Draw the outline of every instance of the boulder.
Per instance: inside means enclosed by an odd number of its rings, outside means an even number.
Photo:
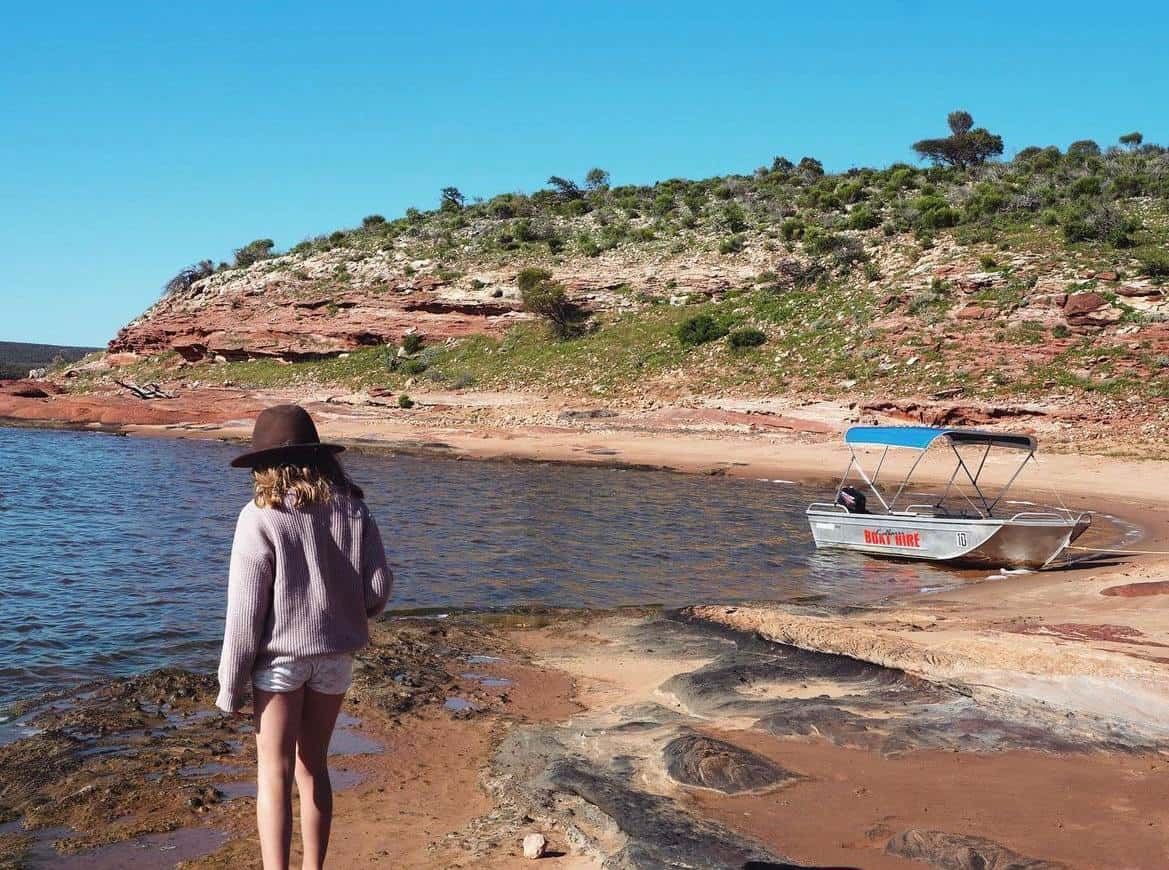
[[[1150,284],[1141,284],[1133,283],[1131,284],[1124,284],[1115,288],[1115,291],[1118,295],[1130,298],[1147,297],[1163,295],[1163,288]]]
[[[956,319],[963,320],[973,320],[992,319],[996,316],[996,312],[992,309],[986,308],[976,304],[968,304],[954,311],[953,315]]]
[[[1065,302],[1064,307],[1065,314],[1070,318],[1082,316],[1098,310],[1109,305],[1107,298],[1096,292],[1091,291],[1069,294]]]
[[[547,850],[547,841],[543,834],[537,833],[533,833],[525,836],[522,842],[524,856],[529,859],[537,859],[543,857]]]

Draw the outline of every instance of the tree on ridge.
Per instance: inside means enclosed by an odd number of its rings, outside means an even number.
[[[993,134],[984,128],[973,128],[973,118],[969,112],[962,110],[950,112],[947,119],[951,133],[948,137],[918,140],[912,147],[922,159],[930,159],[936,164],[943,164],[963,169],[984,162],[988,157],[1003,154],[1003,144],[1001,136]]]

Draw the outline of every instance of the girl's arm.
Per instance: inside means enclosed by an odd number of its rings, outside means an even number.
[[[270,611],[274,576],[274,548],[263,529],[258,510],[248,507],[240,515],[233,543],[229,574],[227,611],[224,640],[219,669],[220,691],[216,701],[218,708],[234,713],[243,706],[245,696],[251,683],[251,676],[259,644]]]
[[[392,592],[393,584],[393,576],[388,566],[381,536],[376,524],[368,510],[363,509],[362,557],[362,572],[366,613],[369,618],[375,617],[383,611]]]

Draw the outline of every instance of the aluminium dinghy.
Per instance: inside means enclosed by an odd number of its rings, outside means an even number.
[[[817,548],[846,548],[880,556],[999,567],[1043,568],[1051,563],[1091,525],[1091,515],[1058,508],[1017,512],[1002,511],[1004,496],[1036,454],[1036,442],[1030,435],[920,426],[857,426],[849,429],[844,437],[852,455],[833,502],[811,504],[806,513]],[[955,465],[944,490],[938,497],[908,490],[910,480],[927,450],[938,441],[949,445]],[[997,492],[987,495],[981,481],[991,450],[1015,451],[1023,456],[1013,474]],[[914,451],[918,454],[900,484],[883,489],[878,478],[891,449]],[[857,447],[876,448],[882,452],[874,474],[869,478],[857,454]],[[858,488],[848,484],[854,468],[860,479]]]

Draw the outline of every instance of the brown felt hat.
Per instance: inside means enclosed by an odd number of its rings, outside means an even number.
[[[280,460],[309,459],[323,453],[338,453],[346,449],[341,445],[322,443],[312,418],[305,409],[297,405],[278,405],[263,410],[256,419],[252,439],[252,450],[236,457],[231,462],[232,467],[254,467],[259,465],[272,464]]]

